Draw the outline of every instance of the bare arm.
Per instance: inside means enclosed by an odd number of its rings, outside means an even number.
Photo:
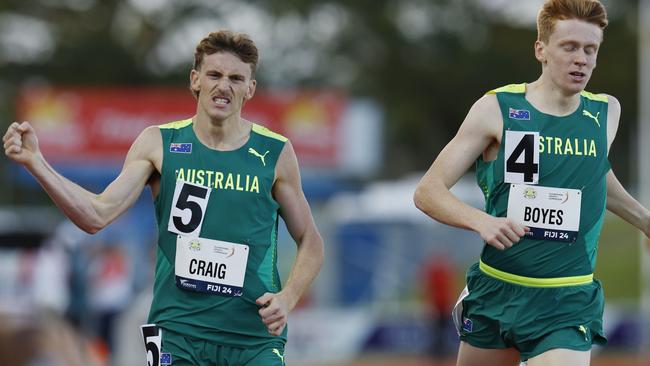
[[[618,180],[613,171],[611,169],[607,175],[607,209],[621,218],[639,229],[650,239],[650,212],[628,193]]]
[[[30,173],[34,176],[55,203],[71,221],[86,232],[95,233],[107,225],[130,207],[141,193],[148,179],[158,166],[162,156],[162,140],[157,127],[150,127],[143,131],[130,148],[120,175],[99,195],[88,191],[56,172],[44,158],[39,149],[36,135],[31,125],[27,121],[21,124],[13,123],[3,138],[5,153],[11,159],[25,166]]]
[[[415,205],[427,215],[446,224],[475,231],[489,244],[498,249],[504,249],[519,241],[525,233],[526,228],[522,225],[505,218],[495,218],[482,211],[468,205],[461,201],[451,193],[450,189],[470,167],[479,155],[498,145],[501,137],[502,119],[495,95],[485,95],[473,105],[455,137],[448,143],[435,160],[418,185],[414,197]]]
[[[297,159],[291,144],[287,142],[281,154],[276,168],[277,178],[273,188],[273,193],[276,200],[280,205],[280,213],[286,224],[290,234],[297,244],[297,255],[289,276],[282,291],[277,294],[266,293],[257,300],[258,305],[267,305],[260,310],[260,314],[270,333],[274,335],[281,334],[286,324],[288,312],[294,308],[300,298],[312,283],[320,269],[323,261],[323,241],[316,227],[307,201],[302,190]]]
[[[619,181],[611,169],[606,176],[607,192],[607,209],[629,223],[641,230],[646,236],[650,238],[650,212],[628,193]],[[621,112],[621,106],[617,99],[608,95],[609,102],[608,115],[608,151],[615,138],[619,123]]]

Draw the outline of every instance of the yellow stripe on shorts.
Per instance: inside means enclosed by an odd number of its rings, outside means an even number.
[[[509,283],[532,287],[541,287],[543,288],[556,287],[575,286],[589,284],[593,282],[593,274],[567,277],[547,278],[535,278],[516,275],[499,270],[488,265],[481,261],[479,261],[479,267],[482,272],[489,276]]]

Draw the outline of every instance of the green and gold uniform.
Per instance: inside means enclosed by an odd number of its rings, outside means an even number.
[[[281,290],[280,279],[276,268],[278,215],[279,205],[272,196],[276,164],[287,139],[257,124],[253,124],[249,139],[242,147],[231,151],[220,151],[208,148],[199,141],[194,132],[192,120],[183,120],[159,126],[162,135],[163,153],[159,195],[154,199],[159,232],[154,287],[154,295],[148,321],[162,329],[162,352],[171,353],[172,365],[282,365],[287,329],[278,337],[269,334],[258,312],[260,308],[254,301],[266,292],[276,293]],[[198,286],[179,276],[176,260],[178,242],[183,235],[169,230],[172,226],[186,229],[182,233],[194,231],[187,235],[200,238],[190,244],[190,250],[198,251],[209,247],[203,239],[215,240],[247,246],[247,261],[242,287],[207,285],[203,292],[196,290]],[[200,262],[193,259],[188,270],[217,277],[226,267],[218,263]],[[178,181],[193,183],[210,192],[204,207],[196,203],[202,196],[189,188],[184,192],[174,192],[179,189],[186,190]],[[187,216],[173,216],[183,210]]]
[[[610,169],[607,154],[607,124],[608,96],[581,92],[579,109],[567,116],[553,116],[540,112],[525,99],[526,84],[517,84],[495,89],[489,94],[496,94],[503,118],[503,132],[501,145],[496,160],[489,161],[477,160],[477,181],[485,196],[487,213],[497,217],[506,217],[512,185],[504,180],[506,164],[527,164],[528,173],[538,173],[538,179],[527,192],[528,198],[536,196],[538,187],[570,189],[580,195],[579,227],[572,239],[561,241],[526,236],[510,248],[500,251],[489,245],[485,245],[479,262],[471,267],[467,276],[468,295],[462,301],[463,311],[459,332],[463,341],[480,348],[503,348],[514,347],[520,351],[522,361],[554,348],[590,350],[592,343],[602,344],[606,342],[602,328],[604,300],[600,282],[593,279],[599,237],[606,210],[606,175]],[[506,156],[506,131],[510,133],[520,131],[537,133],[538,164],[532,164],[532,158],[519,149],[513,156]],[[550,216],[557,221],[562,222],[562,216]]]

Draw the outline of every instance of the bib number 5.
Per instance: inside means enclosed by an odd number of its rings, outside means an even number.
[[[191,236],[199,236],[211,190],[206,187],[182,181],[177,181],[174,193],[168,226],[169,231],[180,235]]]
[[[524,184],[537,184],[539,181],[539,132],[517,131],[506,131],[505,140],[505,149],[504,180],[507,183]]]
[[[162,335],[162,330],[153,324],[147,324],[141,326],[141,331],[145,345],[147,361],[147,366],[160,366],[161,345]]]

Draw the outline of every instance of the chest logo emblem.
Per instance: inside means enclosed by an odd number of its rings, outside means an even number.
[[[180,153],[191,154],[192,150],[192,143],[170,143],[169,150],[172,153]]]
[[[520,110],[509,107],[509,117],[510,119],[521,120],[530,120],[531,116],[530,115],[530,111],[526,110]]]
[[[600,124],[598,119],[600,112],[597,112],[597,114],[595,116],[588,111],[587,110],[583,110],[583,116],[586,116],[594,120],[596,124],[600,127]]]
[[[280,358],[282,363],[284,364],[284,357],[277,348],[273,348],[272,351],[276,356]]]
[[[260,158],[261,162],[262,162],[263,166],[266,166],[265,161],[265,157],[269,152],[268,150],[263,154],[258,153],[254,148],[249,148],[248,151],[251,154],[259,158]]]

